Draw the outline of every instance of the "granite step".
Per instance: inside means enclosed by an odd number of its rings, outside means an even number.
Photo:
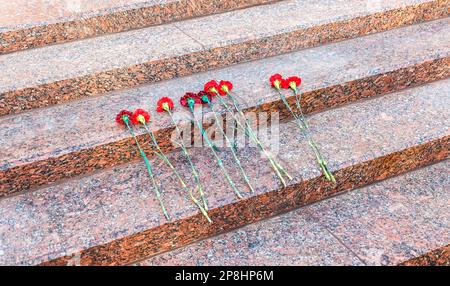
[[[288,116],[277,94],[269,87],[267,82],[270,75],[277,72],[287,75],[300,74],[303,78],[303,105],[305,113],[317,112],[351,102],[445,78],[450,75],[450,47],[446,40],[450,30],[449,19],[444,19],[341,42],[213,71],[124,91],[109,93],[103,96],[81,100],[0,118],[0,136],[1,140],[0,159],[0,197],[31,189],[53,182],[139,159],[139,154],[129,147],[133,140],[128,132],[117,126],[113,120],[117,112],[124,108],[133,109],[139,107],[152,110],[161,96],[181,96],[187,91],[196,91],[202,88],[202,84],[212,78],[233,80],[241,106],[248,112],[279,112],[282,120]],[[173,149],[170,138],[173,128],[167,115],[153,113],[153,128],[159,141],[166,151]],[[139,133],[144,147],[148,138]],[[212,114],[204,113],[206,121]],[[177,104],[177,110],[184,110]]]
[[[450,226],[450,160],[446,161],[393,178],[278,216],[172,251],[145,260],[137,264],[142,266],[181,265],[205,266],[220,265],[340,265],[434,265],[450,265],[450,236],[449,232]]]
[[[254,60],[328,43],[430,20],[446,17],[450,15],[449,0],[409,0],[379,1],[374,4],[370,1],[350,0],[317,1],[313,0],[295,0],[250,8],[173,23],[40,48],[0,56],[0,67],[2,74],[0,81],[0,115],[20,112],[24,110],[56,104],[75,99],[85,98],[110,91],[133,87],[142,84],[175,78],[233,64]]]
[[[399,264],[399,266],[450,266],[450,244],[445,246],[435,249],[424,254],[420,256],[412,258]]]
[[[238,174],[232,173],[232,178],[244,195],[244,200],[237,200],[233,192],[223,178],[209,151],[204,148],[190,148],[191,155],[199,171],[210,207],[211,225],[192,207],[178,187],[177,181],[166,167],[152,157],[157,180],[163,191],[163,200],[173,219],[166,221],[150,188],[150,182],[141,161],[126,164],[82,177],[72,179],[50,186],[0,200],[0,264],[42,264],[61,265],[78,262],[85,265],[119,265],[132,263],[278,214],[421,167],[444,160],[449,157],[450,124],[446,109],[450,102],[450,78],[410,89],[357,102],[308,116],[312,135],[322,148],[322,152],[337,180],[336,184],[326,181],[316,166],[313,154],[298,132],[294,123],[290,122],[270,126],[272,136],[262,136],[294,178],[284,189],[281,184],[257,149],[251,146],[239,148],[238,155],[256,191],[251,194]],[[168,154],[175,166],[191,185],[190,171],[182,155],[178,151]],[[221,155],[228,170],[235,168],[229,150],[223,148]],[[260,134],[265,134],[264,129],[260,129]]]
[[[0,54],[71,41],[107,34],[114,33],[177,21],[195,17],[218,13],[264,4],[276,2],[278,0],[231,0],[221,1],[199,0],[144,0],[72,1],[58,0],[54,1],[34,0],[12,0],[2,4],[0,8],[0,50]]]

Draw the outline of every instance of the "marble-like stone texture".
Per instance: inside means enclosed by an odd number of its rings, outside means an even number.
[[[360,258],[368,265],[395,265],[450,243],[450,182],[449,177],[450,165],[448,160],[443,163],[419,170],[406,175],[387,180],[364,189],[360,192],[352,192],[344,196],[322,202],[306,208],[305,212],[334,234]]]
[[[131,7],[146,4],[148,5],[161,3],[165,0],[98,0],[94,1],[78,0],[54,0],[50,1],[40,0],[15,0],[2,3],[0,7],[0,13],[2,17],[0,21],[0,26],[3,30],[13,30],[19,27],[28,27],[36,25],[40,25],[54,23],[61,19],[74,17],[92,13],[93,15],[101,13],[106,10],[114,11],[116,10],[127,9],[127,6]]]
[[[439,248],[422,255],[419,257],[413,258],[400,264],[400,266],[450,266],[450,245],[446,245],[446,246]]]
[[[320,1],[306,0],[295,0],[291,1],[283,1],[270,6],[264,6],[211,16],[179,22],[174,24],[208,49],[254,40],[297,31],[328,24],[336,25],[340,22],[348,21],[357,17],[364,17],[368,15],[422,4],[431,1],[410,0],[379,1],[379,3],[373,3],[365,1],[331,0]],[[284,42],[285,45],[291,45],[291,42]],[[211,29],[211,23],[214,23],[214,29]],[[375,28],[367,26],[368,30]]]
[[[286,26],[281,30],[265,17],[277,17],[269,11],[281,9],[287,4],[283,2],[263,7],[257,7],[236,11],[237,14],[243,13],[241,21],[243,28],[226,31],[235,22],[222,19],[222,24],[214,27],[220,34],[205,34],[205,24],[211,33],[210,24],[215,22],[215,18],[226,17],[231,14],[202,18],[186,23],[187,27],[182,27],[183,23],[175,23],[110,35],[10,54],[0,56],[0,68],[4,75],[0,80],[0,115],[18,112],[28,109],[50,105],[147,83],[174,78],[229,65],[263,58],[335,41],[337,41],[429,20],[445,17],[450,14],[448,0],[425,1],[409,0],[383,1],[383,5],[370,5],[366,9],[360,0],[344,1],[324,1],[302,0],[300,5],[291,6],[298,12],[297,17],[292,17],[295,11],[291,11],[292,21],[287,21],[292,28],[292,32],[286,32]],[[252,22],[263,24],[267,22],[267,26],[257,33],[247,29]],[[338,3],[340,13],[322,13],[332,4]],[[311,14],[320,16],[320,18],[311,20],[312,24],[305,24],[303,19],[308,19]]]
[[[403,265],[449,265],[448,246],[450,239],[450,180],[449,176],[450,164],[448,160],[443,162],[320,202],[295,211],[244,227],[240,229],[153,257],[138,264],[143,266],[154,265],[316,265],[396,265],[408,259]],[[438,248],[430,253],[426,252]]]
[[[56,0],[51,1],[35,0],[11,0],[0,4],[0,47],[0,54],[21,50],[92,37],[110,33],[115,33],[184,19],[249,7],[251,6],[276,2],[276,0],[228,0],[224,1],[198,0],[100,0],[93,1],[89,0]]]
[[[170,223],[164,220],[152,191],[150,181],[141,162],[121,166],[31,192],[0,200],[0,235],[3,254],[1,264],[32,264],[42,262],[73,253],[81,253],[81,264],[125,264],[205,238],[256,221],[332,196],[338,193],[360,187],[449,157],[449,120],[444,111],[449,101],[449,85],[447,80],[316,114],[309,118],[312,129],[312,136],[324,147],[323,151],[337,180],[336,185],[326,182],[318,171],[310,150],[297,131],[293,122],[283,123],[280,127],[280,141],[278,157],[295,179],[287,188],[283,188],[267,162],[255,148],[248,147],[240,150],[239,156],[256,189],[256,194],[250,194],[236,171],[231,176],[245,196],[245,200],[237,201],[207,149],[199,148],[191,149],[209,200],[213,224],[207,224],[202,216],[189,204],[168,170],[155,162],[158,181],[164,192],[163,198],[172,217]],[[191,184],[190,172],[182,156],[176,152],[171,154],[175,165]],[[223,150],[221,154],[228,170],[236,169],[228,150]],[[66,256],[50,262],[54,264],[65,264],[72,256]],[[405,130],[415,130],[405,134]]]
[[[316,223],[308,220],[307,216],[300,210],[263,221],[242,228],[186,247],[169,252],[141,262],[139,266],[164,266],[183,265],[206,266],[250,266],[259,265],[281,266],[292,265],[298,266],[317,265],[331,266],[336,265],[364,265],[346,246],[342,244],[330,233],[323,227]]]
[[[241,105],[246,111],[265,112],[280,112],[281,118],[288,117],[278,96],[268,85],[267,80],[270,75],[277,72],[287,75],[300,74],[303,79],[303,106],[306,113],[314,112],[354,101],[448,77],[450,73],[449,46],[444,44],[450,28],[448,19],[432,22],[302,51],[187,77],[124,91],[15,115],[0,118],[1,157],[0,174],[4,177],[1,191],[3,195],[28,189],[51,182],[137,159],[140,155],[129,147],[132,141],[128,132],[118,127],[113,120],[117,112],[124,108],[132,109],[140,107],[152,110],[160,96],[169,96],[180,95],[189,90],[196,91],[202,88],[202,83],[212,78],[232,80]],[[170,138],[172,127],[167,115],[153,113],[153,127],[163,147],[167,150],[172,149]],[[176,111],[183,110],[177,104]]]

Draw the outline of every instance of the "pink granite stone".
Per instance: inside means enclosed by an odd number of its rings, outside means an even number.
[[[399,177],[393,178],[363,189],[358,192],[354,192],[307,207],[305,211],[315,221],[330,231],[368,265],[395,265],[450,243],[450,195],[449,191],[450,185],[448,174],[450,170],[450,165],[448,160],[442,163],[421,169]]]
[[[35,191],[0,200],[0,225],[2,252],[0,264],[34,264],[77,252],[87,248],[123,239],[141,232],[168,226],[161,213],[142,162],[136,162],[71,180]],[[333,171],[362,164],[373,158],[386,156],[402,150],[432,142],[449,135],[449,122],[444,113],[450,96],[448,79],[424,86],[316,114],[309,118],[314,138],[323,146],[327,146],[326,156]],[[250,194],[238,173],[232,171],[235,167],[230,152],[224,149],[220,154],[238,187],[247,199],[258,197],[263,198],[259,210],[250,208],[239,217],[247,223],[256,215],[253,211],[265,212],[272,202],[266,195],[277,191],[282,187],[266,160],[262,160],[256,148],[240,148],[239,156],[256,190],[256,194]],[[310,150],[296,131],[293,122],[280,125],[280,161],[296,179],[289,185],[319,177],[317,166],[312,159]],[[168,170],[153,158],[158,182],[163,189],[163,198],[174,222],[186,223],[186,230],[175,232],[164,232],[164,238],[148,242],[163,249],[170,248],[171,241],[183,236],[189,228],[189,220],[197,211],[188,202],[184,193]],[[229,207],[238,200],[226,182],[208,150],[203,148],[192,148],[194,163],[199,169],[211,210],[218,210]],[[193,186],[188,166],[180,153],[176,152],[170,155],[176,167]],[[138,241],[132,240],[126,246],[142,249],[147,239],[144,234]],[[383,120],[375,120],[378,114],[395,115],[395,124],[388,124]],[[361,145],[359,134],[363,134],[366,129],[367,149],[357,152]],[[406,128],[416,130],[410,137],[401,136]],[[306,195],[314,190],[300,190],[298,195]],[[338,177],[342,184],[348,184],[347,179]],[[134,256],[129,258],[121,257],[124,261],[135,260]],[[376,176],[373,174],[353,174],[357,176]],[[421,106],[421,112],[414,112],[417,106]],[[353,140],[345,141],[342,134]],[[138,257],[147,255],[144,250]],[[408,162],[404,162],[404,167],[408,169]],[[346,131],[335,132],[339,128]],[[376,171],[389,172],[389,169]],[[206,222],[200,217],[202,225]],[[391,135],[383,138],[384,133]],[[385,140],[374,140],[381,137]]]
[[[0,138],[7,139],[2,142],[0,170],[5,171],[11,169],[37,165],[46,168],[50,165],[65,168],[66,162],[60,157],[73,155],[81,161],[78,170],[66,170],[57,176],[67,175],[67,171],[74,171],[77,175],[82,170],[92,170],[129,160],[132,155],[135,160],[139,154],[133,153],[124,158],[115,156],[111,159],[111,152],[126,154],[130,150],[123,141],[131,139],[128,131],[118,128],[113,120],[117,112],[123,108],[134,109],[140,107],[152,110],[161,96],[170,96],[175,99],[186,91],[196,91],[202,88],[202,83],[212,78],[233,80],[238,100],[243,108],[258,111],[283,111],[278,95],[268,86],[267,79],[273,72],[280,72],[286,75],[299,74],[303,79],[302,91],[306,94],[315,92],[319,93],[313,104],[309,104],[312,97],[305,97],[305,107],[310,110],[316,109],[316,103],[330,107],[366,97],[365,92],[380,85],[382,93],[396,90],[395,84],[390,82],[386,74],[423,63],[448,57],[450,51],[449,46],[442,45],[442,40],[449,31],[448,19],[432,22],[311,49],[197,75],[105,95],[21,114],[0,118]],[[154,113],[152,126],[156,131],[165,130],[171,126],[170,120],[167,115]],[[378,82],[353,88],[353,83],[373,76],[379,76]],[[350,88],[341,92],[341,97],[336,97],[335,88],[348,83]],[[445,60],[442,64],[441,77],[445,77],[450,71]],[[414,81],[410,77],[402,87]],[[431,74],[435,70],[425,71],[426,76]],[[376,95],[376,90],[369,92],[369,96]],[[91,161],[92,155],[100,159],[96,161]],[[94,154],[81,157],[96,149]],[[95,124],[89,119],[95,116]],[[323,88],[332,88],[328,91],[323,92]],[[163,142],[167,143],[168,138],[163,138]],[[252,76],[242,77],[243,73]],[[422,81],[434,80],[426,78]],[[180,110],[177,104],[176,111]]]
[[[342,195],[314,204],[299,210],[247,226],[240,229],[144,260],[137,264],[142,266],[159,265],[303,265],[394,265],[449,243],[450,212],[449,179],[450,163],[446,161]]]
[[[3,29],[14,29],[57,22],[64,18],[69,19],[84,15],[85,17],[90,14],[93,15],[108,11],[118,11],[132,7],[138,7],[144,4],[167,2],[167,0],[97,0],[93,1],[81,0],[54,0],[50,1],[40,0],[13,0],[11,1],[6,1],[0,5],[0,14],[2,17],[0,20],[0,27]]]
[[[19,0],[13,0],[0,4],[0,47],[0,54],[76,40],[112,33],[121,32],[200,16],[229,11],[279,1],[277,0],[229,0],[225,1],[209,0],[104,0],[91,1],[85,0],[56,0],[52,1],[34,0],[29,1]]]
[[[280,266],[293,265],[297,266],[318,265],[364,265],[353,253],[336,239],[328,230],[316,223],[309,221],[303,212],[299,210],[247,226],[210,239],[145,260],[137,264],[143,266],[184,266],[188,265],[201,266],[250,266],[259,265]]]
[[[0,114],[8,114],[82,98],[147,83],[170,79],[233,64],[264,58],[326,43],[333,42],[429,20],[445,17],[450,13],[445,5],[447,0],[426,1],[408,0],[385,1],[380,5],[365,5],[358,0],[342,5],[343,0],[320,2],[309,0],[254,7],[208,18],[203,18],[185,22],[174,23],[114,34],[0,56],[0,67],[5,75],[0,80]],[[289,11],[286,26],[280,27],[277,23],[265,18],[280,16],[269,11]],[[210,23],[216,22],[215,17],[219,17],[217,29],[210,29]],[[240,22],[233,21],[233,17],[240,16]],[[330,5],[339,9],[329,9]],[[239,25],[238,29],[232,25]]]

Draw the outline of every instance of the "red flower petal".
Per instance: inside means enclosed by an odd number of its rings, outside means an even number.
[[[302,81],[300,77],[294,76],[292,76],[287,79],[286,80],[286,85],[288,86],[284,88],[289,88],[294,89],[293,86],[295,86],[295,88],[298,88],[301,84]]]
[[[281,86],[281,85],[283,82],[283,77],[279,74],[276,74],[272,75],[269,79],[271,86],[274,87]]]
[[[283,79],[280,86],[282,86],[280,87],[284,89],[288,89],[290,88],[289,83],[286,79]]]
[[[180,104],[185,107],[189,107],[188,103],[188,99],[192,99],[194,100],[194,104],[201,104],[201,100],[198,97],[196,93],[188,92],[185,95],[180,98]]]
[[[213,101],[212,100],[212,94],[210,92],[200,91],[197,95],[198,98],[202,104],[207,104],[208,102],[208,101],[204,100],[205,95],[208,98],[209,102]]]
[[[136,109],[131,118],[132,123],[137,125],[139,124],[143,124],[142,119],[146,123],[150,121],[150,117],[149,113],[142,109]]]
[[[214,80],[212,80],[208,82],[204,85],[204,91],[212,94],[215,95],[219,92],[219,84]]]
[[[225,95],[233,89],[233,84],[229,81],[225,81],[221,80],[219,84],[219,90],[218,90],[220,95]]]
[[[162,113],[160,112],[164,112],[168,111],[163,108],[169,108],[167,109],[171,110],[174,108],[174,104],[172,100],[170,98],[166,97],[162,97],[157,103],[157,106],[156,111]]]
[[[133,113],[127,110],[121,110],[117,115],[115,120],[117,123],[122,125],[126,125],[125,120],[124,122],[124,117],[132,118]]]

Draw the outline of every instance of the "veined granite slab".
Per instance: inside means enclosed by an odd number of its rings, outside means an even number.
[[[383,5],[369,5],[370,1],[350,0],[317,1],[313,0],[298,0],[287,3],[282,2],[262,7],[255,7],[178,23],[174,23],[57,45],[0,56],[0,69],[2,73],[0,80],[0,115],[20,112],[24,110],[51,105],[136,86],[142,84],[175,78],[230,65],[277,55],[323,44],[347,39],[443,17],[450,15],[449,0],[424,1],[410,0],[382,1]],[[283,26],[270,19],[279,17],[276,11],[285,11],[286,5],[290,7]],[[238,25],[242,28],[237,29],[232,25]],[[445,45],[446,37],[441,44]],[[209,28],[214,24],[214,29]]]
[[[241,106],[248,112],[279,112],[282,119],[289,117],[277,94],[269,87],[268,79],[271,74],[279,72],[287,76],[297,74],[303,77],[303,106],[306,113],[316,112],[358,100],[445,78],[450,75],[450,46],[443,44],[450,31],[449,20],[445,19],[315,48],[183,78],[107,95],[0,118],[0,158],[0,194],[4,196],[62,179],[139,159],[139,153],[129,147],[133,140],[128,131],[118,127],[114,121],[116,113],[122,109],[134,109],[139,107],[154,111],[158,99],[163,96],[171,96],[176,103],[176,111],[186,111],[177,104],[177,98],[187,91],[197,91],[203,88],[203,83],[211,79],[225,79],[233,81]],[[153,113],[152,127],[165,151],[173,149],[171,138],[173,126],[168,115]],[[146,136],[140,136],[147,151],[152,151],[148,147]],[[288,91],[289,100],[295,100]],[[205,114],[206,120],[212,114]]]
[[[276,0],[227,0],[223,1],[199,0],[66,0],[54,0],[50,1],[38,0],[12,0],[3,2],[0,6],[0,50],[0,54],[82,39],[112,33],[120,32],[206,15],[230,11],[268,3],[276,2]]]
[[[81,264],[119,265],[132,263],[157,254],[257,221],[357,188],[424,166],[446,159],[449,155],[449,119],[444,111],[450,99],[449,79],[311,115],[308,119],[311,127],[312,136],[319,144],[331,170],[335,174],[337,184],[329,183],[321,176],[310,149],[292,121],[279,125],[279,135],[269,139],[272,149],[294,178],[284,189],[266,159],[262,158],[257,149],[251,146],[239,149],[239,156],[256,190],[254,194],[250,193],[237,173],[229,150],[223,149],[220,154],[238,187],[244,195],[244,200],[238,200],[222,175],[208,149],[202,148],[191,148],[190,152],[199,171],[209,203],[212,224],[208,224],[205,219],[189,202],[170,171],[155,158],[150,159],[155,169],[157,181],[163,192],[163,199],[173,220],[167,221],[162,215],[144,165],[141,161],[113,168],[37,190],[0,200],[0,236],[2,248],[1,264],[35,264],[47,262],[59,265],[70,263],[78,256]],[[182,154],[175,152],[170,154],[170,158],[189,184],[193,185],[190,170]]]
[[[142,261],[137,265],[146,266],[177,265],[181,266],[192,265],[198,266],[227,265],[307,265],[311,266],[322,265],[398,265],[449,265],[450,217],[450,179],[448,175],[450,171],[450,164],[447,160],[358,190],[325,200],[286,214],[281,215],[172,251]]]

